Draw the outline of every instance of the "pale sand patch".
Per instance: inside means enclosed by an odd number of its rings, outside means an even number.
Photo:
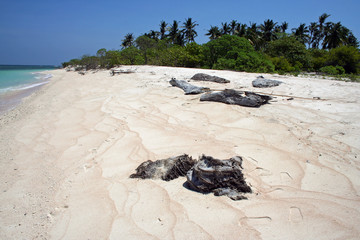
[[[285,82],[276,88],[256,89],[251,87],[251,83],[259,74],[224,71],[144,66],[130,66],[123,69],[133,69],[137,73],[111,76],[107,70],[83,75],[62,70],[51,71],[54,76],[48,84],[18,107],[0,118],[0,239],[357,239],[360,234],[360,171],[359,166],[360,148],[360,84],[311,78],[280,76],[267,74],[263,76]],[[233,201],[226,197],[216,197],[211,194],[205,195],[188,190],[183,185],[185,177],[171,181],[130,179],[129,176],[141,162],[179,155],[184,153],[197,157],[203,153],[218,158],[227,158],[237,155],[244,156],[244,173],[254,192],[247,201]],[[231,88],[294,96],[293,100],[278,96],[269,104],[256,109],[211,102],[199,102],[199,95],[184,95],[182,90],[170,86],[168,82],[172,77],[188,80],[198,71],[229,79],[232,83],[224,84],[192,81],[192,84],[217,89]],[[311,100],[318,96],[322,100]]]

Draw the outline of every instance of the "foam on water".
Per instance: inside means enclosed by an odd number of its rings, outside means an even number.
[[[29,95],[34,91],[43,85],[49,82],[52,75],[44,71],[52,68],[46,67],[42,69],[42,68],[34,66],[35,67],[23,66],[14,66],[8,67],[0,66],[0,114],[12,108],[22,101],[20,100]]]

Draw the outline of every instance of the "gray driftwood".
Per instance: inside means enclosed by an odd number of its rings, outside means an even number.
[[[183,80],[177,80],[174,78],[172,78],[169,82],[171,85],[179,88],[183,89],[186,95],[191,94],[198,94],[203,93],[210,90],[209,89],[209,88],[195,86],[190,84],[187,82]]]
[[[189,156],[185,154],[180,156],[154,161],[149,160],[139,165],[136,169],[136,173],[131,175],[130,174],[130,178],[136,178],[149,179],[147,178],[156,179],[161,179],[167,181],[174,179],[180,176],[185,176],[188,170],[197,162]]]
[[[260,76],[256,78],[258,79],[252,81],[252,85],[253,87],[262,88],[266,88],[278,86],[282,83],[281,81],[273,80],[264,78],[263,76]]]
[[[194,75],[191,79],[193,80],[204,81],[208,81],[220,83],[230,83],[230,81],[220,77],[208,75],[209,74],[200,73],[198,73]]]
[[[228,104],[244,106],[249,107],[259,107],[264,104],[268,103],[268,101],[272,99],[270,96],[257,94],[252,92],[242,92],[231,89],[226,89],[222,91],[221,91],[204,94],[200,97],[200,101],[211,101],[220,102]]]
[[[226,195],[234,200],[246,199],[246,197],[242,194],[247,193],[251,193],[252,191],[245,181],[242,171],[242,158],[238,156],[229,159],[223,160],[216,159],[212,157],[203,155],[200,160],[187,173],[187,182],[190,188],[196,191],[203,193],[208,193],[212,192],[218,196],[222,195]]]
[[[135,73],[135,71],[133,70],[125,70],[119,69],[121,70],[112,69],[110,72],[111,75],[113,76],[117,74],[126,74]]]

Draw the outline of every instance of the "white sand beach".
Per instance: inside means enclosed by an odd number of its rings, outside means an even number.
[[[0,239],[248,239],[359,239],[360,232],[360,84],[309,77],[298,77],[225,71],[146,66],[125,66],[120,69],[132,69],[135,73],[112,76],[104,70],[84,75],[63,70],[50,71],[54,77],[47,84],[16,108],[0,117]],[[225,196],[218,197],[189,190],[183,186],[187,178],[181,177],[172,181],[133,179],[129,177],[140,163],[185,154],[197,157],[204,154],[223,159],[239,155],[243,157],[244,174],[253,191],[246,200],[234,201]],[[170,86],[169,81],[172,77],[186,81],[199,72],[226,78],[232,82],[225,84],[190,81],[194,85],[220,89],[229,88],[281,95],[259,108],[250,108],[213,102],[199,102],[200,95],[185,95],[181,89]],[[284,82],[279,87],[262,89],[252,88],[251,83],[258,75]]]

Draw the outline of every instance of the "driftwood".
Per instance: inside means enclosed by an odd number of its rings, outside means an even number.
[[[185,154],[183,155],[166,159],[158,160],[154,162],[150,160],[146,161],[139,165],[136,169],[136,173],[131,175],[130,174],[130,178],[134,178],[149,179],[147,178],[156,179],[161,179],[167,181],[177,178],[180,176],[185,176],[188,171],[196,162],[196,160],[194,160],[190,157]]]
[[[223,160],[216,159],[210,156],[202,156],[199,161],[193,159],[185,154],[183,155],[166,159],[158,160],[154,162],[149,160],[139,165],[136,169],[136,173],[130,175],[130,178],[153,179],[161,179],[167,181],[172,180],[181,176],[187,176],[187,181],[186,183],[189,189],[203,193],[210,193],[212,192],[217,196],[225,195],[234,200],[246,199],[243,193],[251,193],[252,191],[245,181],[242,171],[242,158],[238,156],[229,159]]]
[[[204,81],[208,81],[220,83],[230,83],[230,81],[223,78],[222,78],[216,76],[212,76],[207,74],[202,73],[198,73],[194,75],[191,79],[193,80]]]
[[[190,84],[187,82],[183,80],[177,80],[173,78],[168,82],[171,84],[171,85],[182,89],[185,93],[185,95],[192,94],[198,94],[203,93],[210,90],[209,89],[209,88],[195,86]]]
[[[252,92],[242,92],[231,89],[226,89],[222,91],[221,91],[204,94],[200,97],[200,101],[211,101],[220,102],[233,105],[237,105],[249,107],[259,107],[264,104],[268,103],[268,101],[272,99],[270,96],[257,94]]]
[[[268,79],[266,79],[262,76],[258,76],[256,80],[252,81],[252,85],[253,87],[262,88],[266,88],[278,86],[283,82],[280,81]]]
[[[126,74],[135,73],[135,71],[131,70],[118,70],[113,69],[113,71],[112,69],[110,73],[113,77],[115,74]]]
[[[238,156],[229,159],[223,160],[215,159],[209,156],[203,155],[199,161],[188,171],[187,175],[187,182],[190,188],[196,191],[203,193],[208,193],[213,192],[217,196],[226,195],[232,199],[237,200],[246,199],[246,197],[242,194],[247,193],[251,193],[252,191],[245,181],[242,171],[242,158]]]

